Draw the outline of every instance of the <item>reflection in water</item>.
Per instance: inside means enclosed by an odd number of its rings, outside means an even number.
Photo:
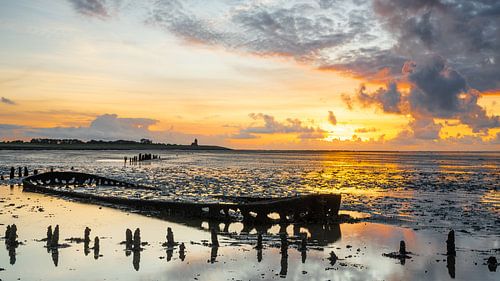
[[[14,265],[16,262],[16,247],[12,246],[7,246],[7,248],[9,255],[9,261],[11,265]]]
[[[85,240],[84,243],[84,255],[87,256],[88,256],[88,255],[90,252],[89,241]]]
[[[455,277],[455,256],[451,255],[448,255],[447,258],[447,264],[448,272],[451,278],[454,279]]]
[[[94,259],[98,260],[99,256],[100,247],[99,238],[96,236],[95,238],[93,250],[94,250]]]
[[[257,249],[257,261],[260,263],[261,262],[263,257],[262,250],[263,249]]]
[[[307,250],[301,250],[301,259],[302,263],[305,263],[307,258]]]
[[[281,260],[280,265],[281,263],[280,276],[282,277],[286,277],[288,269],[288,245],[287,236],[286,232],[280,234],[281,244]]]
[[[133,253],[133,266],[136,271],[139,271],[140,266],[140,262],[141,256],[140,250],[134,250]]]
[[[302,238],[301,240],[301,244],[299,250],[300,252],[301,250],[301,257],[302,263],[305,263],[307,256],[307,234],[305,233],[301,233]]]
[[[338,258],[334,251],[331,251],[329,255],[328,260],[330,261],[330,265],[332,266],[336,265],[335,264],[338,259]]]
[[[171,261],[173,254],[173,248],[167,248],[166,252],[167,256],[167,262]]]
[[[52,250],[51,248],[51,254],[52,260],[56,268],[58,266],[59,256],[59,252],[57,248],[53,248]]]
[[[216,260],[218,253],[218,248],[220,247],[216,246],[212,246],[211,249],[210,259],[210,263],[212,263],[212,264],[216,262]]]
[[[179,259],[182,261],[184,261],[186,256],[185,253],[185,247],[184,243],[181,243],[179,247]]]
[[[11,265],[14,265],[16,262],[16,249],[19,245],[21,243],[17,241],[18,236],[17,233],[17,228],[16,224],[11,224],[13,225],[7,225],[4,238],[5,240],[5,245],[7,250],[9,254],[9,260]]]
[[[257,249],[257,261],[260,263],[262,261],[262,257],[263,241],[262,234],[260,231],[257,236],[257,244],[255,248]]]

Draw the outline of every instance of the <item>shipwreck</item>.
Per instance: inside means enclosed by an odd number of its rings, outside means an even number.
[[[260,223],[265,223],[274,221],[294,223],[299,222],[337,222],[341,198],[341,194],[311,194],[288,197],[269,198],[242,196],[213,196],[209,201],[200,201],[186,200],[166,195],[166,191],[161,188],[144,186],[91,174],[76,172],[47,172],[24,178],[22,182],[24,191],[51,194],[70,197],[88,202],[101,203],[109,203],[114,205],[125,206],[144,211],[156,211],[166,215],[170,215],[227,220],[241,220],[245,222]]]

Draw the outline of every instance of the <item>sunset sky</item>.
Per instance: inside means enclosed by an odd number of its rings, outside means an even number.
[[[157,142],[190,143],[196,136],[200,143],[252,149],[453,150],[500,150],[500,2],[487,0],[465,1],[356,0],[352,1],[322,0],[299,1],[260,0],[250,1],[228,0],[215,1],[205,0],[186,1],[166,0],[32,0],[0,1],[0,140],[11,140],[38,137],[112,140],[150,138]]]

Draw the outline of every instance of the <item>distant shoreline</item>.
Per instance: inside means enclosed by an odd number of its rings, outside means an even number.
[[[49,144],[27,143],[0,143],[0,150],[220,150],[227,151],[232,149],[226,147],[207,145],[195,145],[197,146],[190,145],[168,144],[143,144],[139,143],[135,144],[100,143],[89,143],[67,144]]]

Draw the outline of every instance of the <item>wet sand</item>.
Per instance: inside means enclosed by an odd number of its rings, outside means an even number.
[[[454,266],[446,257],[446,244],[447,228],[436,228],[428,227],[416,230],[378,222],[371,222],[368,214],[351,214],[363,217],[359,223],[346,223],[325,227],[318,225],[284,226],[274,225],[265,230],[262,252],[254,248],[257,242],[257,229],[239,223],[219,224],[219,248],[210,247],[210,228],[218,224],[205,221],[174,218],[156,218],[108,207],[71,201],[66,199],[39,194],[23,192],[20,186],[0,185],[0,228],[2,235],[7,225],[16,224],[18,231],[18,241],[23,242],[15,250],[15,255],[4,248],[0,253],[0,280],[271,280],[275,279],[298,280],[449,280],[453,277],[457,280],[498,280],[499,273],[490,271],[485,263],[488,256],[500,256],[500,243],[498,235],[475,235],[469,232],[456,232],[457,255]],[[143,251],[127,254],[124,246],[119,243],[125,239],[125,231],[128,227],[133,230],[140,228],[142,241],[148,242]],[[45,249],[46,242],[38,241],[46,237],[47,225],[60,226],[60,241],[70,244],[68,248],[61,248],[55,253]],[[86,256],[83,243],[71,243],[63,239],[74,237],[83,237],[85,227],[91,227],[91,247],[95,236],[100,237],[100,248],[97,256],[92,249]],[[414,254],[402,264],[400,260],[382,256],[382,254],[397,251],[401,240],[406,241],[406,248]],[[180,256],[179,245],[169,252],[162,244],[166,241],[167,226],[172,228],[175,241],[186,245],[185,257]],[[300,232],[307,232],[307,251],[300,251]],[[285,230],[287,234],[288,247],[283,250],[280,235]],[[333,264],[329,258],[332,250],[338,258]]]

